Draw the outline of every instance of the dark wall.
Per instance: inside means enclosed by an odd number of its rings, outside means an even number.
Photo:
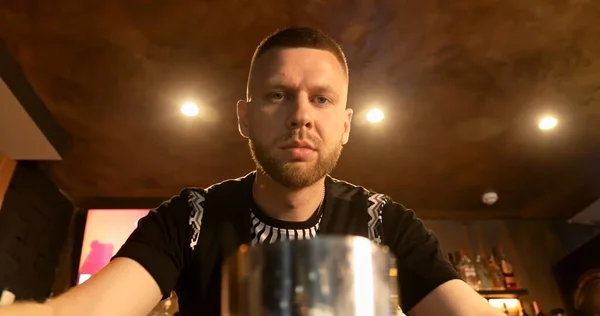
[[[562,248],[561,259],[569,255],[573,252],[578,249],[589,241],[600,235],[600,225],[570,224],[566,222],[552,222],[552,229],[561,240]]]
[[[468,251],[471,255],[475,253],[489,253],[492,246],[501,244],[506,255],[512,263],[519,286],[529,290],[529,295],[523,298],[531,312],[531,301],[537,301],[548,315],[552,308],[568,306],[563,299],[560,287],[553,270],[559,260],[575,246],[581,245],[594,236],[598,230],[592,227],[568,224],[563,221],[521,220],[424,220],[425,224],[438,236],[445,252],[455,251],[462,248]]]
[[[9,288],[19,299],[34,300],[43,300],[48,297],[51,292],[59,259],[59,255],[65,243],[73,211],[73,205],[58,189],[48,177],[43,173],[35,162],[19,162],[17,166],[0,210],[0,289]]]
[[[78,274],[81,252],[85,230],[85,226],[87,218],[87,211],[82,209],[75,208],[71,221],[69,232],[68,232],[65,244],[60,255],[58,267],[56,274],[56,279],[54,285],[54,294],[59,295],[65,292],[77,284],[78,278]]]

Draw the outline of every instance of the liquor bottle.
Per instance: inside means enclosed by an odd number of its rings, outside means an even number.
[[[448,252],[448,260],[455,270],[458,272],[456,265],[457,267],[457,264],[456,259],[459,259],[457,258],[455,259],[454,255],[451,251],[449,254]]]
[[[504,285],[507,290],[514,290],[518,288],[518,287],[511,263],[507,260],[502,250],[501,246],[498,246],[497,251],[500,262],[500,266],[504,279]]]
[[[506,315],[510,315],[510,312],[506,304],[507,303],[503,303],[503,313]]]
[[[551,312],[552,316],[565,316],[566,314],[565,315],[565,310],[561,308],[554,308],[556,309],[552,309]]]
[[[476,258],[475,264],[474,264],[477,276],[480,282],[480,286],[479,289],[482,290],[491,290],[493,289],[493,285],[491,277],[490,272],[487,266],[483,261],[481,257],[481,255],[477,255]]]
[[[534,315],[537,316],[545,316],[539,307],[538,303],[535,301],[533,301],[532,304],[534,311]]]
[[[461,258],[462,258],[462,252],[460,251],[455,251],[454,253],[455,267],[457,267],[459,263]],[[457,270],[459,269],[457,268],[456,268]]]
[[[468,256],[466,250],[461,250],[462,255],[458,264],[457,267],[459,274],[464,281],[475,290],[479,290],[479,279],[478,279],[474,264]]]
[[[490,277],[492,284],[494,290],[503,290],[505,289],[504,280],[504,276],[502,273],[500,268],[494,255],[490,255],[488,259],[488,270],[490,274]]]
[[[171,309],[172,302],[171,298],[168,298],[164,300],[159,302],[150,313],[148,316],[168,316],[172,314]]]
[[[530,316],[527,312],[525,306],[526,306],[524,301],[520,301],[520,312],[519,316]]]

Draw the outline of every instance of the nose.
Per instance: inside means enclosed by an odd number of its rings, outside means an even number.
[[[304,127],[309,129],[313,128],[314,124],[314,119],[312,111],[313,110],[311,102],[305,98],[299,96],[290,101],[290,112],[287,120],[287,124],[288,128],[293,129],[298,129]]]

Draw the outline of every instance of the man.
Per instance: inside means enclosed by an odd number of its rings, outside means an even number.
[[[290,28],[271,35],[259,45],[252,59],[247,86],[247,99],[236,104],[240,135],[249,139],[250,150],[257,167],[256,171],[240,179],[226,181],[206,189],[186,189],[145,217],[111,263],[83,284],[42,306],[25,304],[1,311],[3,315],[27,315],[27,308],[31,308],[31,315],[145,315],[160,299],[174,289],[178,292],[181,315],[219,315],[220,269],[225,257],[242,244],[274,243],[281,240],[313,238],[317,235],[336,234],[359,235],[388,246],[398,258],[403,310],[414,316],[445,315],[497,315],[496,311],[474,291],[459,279],[453,268],[442,256],[437,239],[416,217],[414,213],[384,196],[329,177],[349,137],[353,110],[346,108],[349,78],[345,56],[336,42],[321,32],[307,28]]]

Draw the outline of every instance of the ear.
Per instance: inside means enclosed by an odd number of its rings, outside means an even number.
[[[237,103],[236,108],[237,117],[238,121],[238,129],[240,133],[243,137],[248,138],[249,133],[248,122],[248,104],[247,102],[243,100],[239,100]]]
[[[344,131],[342,137],[342,143],[343,145],[348,144],[351,127],[351,123],[353,115],[353,110],[348,108],[349,109],[345,109],[344,127]]]

